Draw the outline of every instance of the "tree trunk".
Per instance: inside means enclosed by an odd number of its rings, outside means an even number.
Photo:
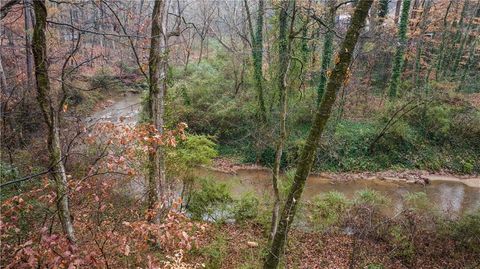
[[[32,19],[31,9],[31,5],[30,0],[24,0],[24,4],[25,26],[25,41],[26,59],[27,75],[27,79],[28,91],[32,90],[33,84],[33,63],[31,47],[31,30],[33,22]]]
[[[381,22],[383,22],[384,18],[388,15],[389,11],[389,7],[388,7],[390,0],[379,0],[378,6],[379,4],[378,13],[378,17],[379,17]]]
[[[8,96],[9,93],[7,91],[7,85],[5,73],[3,67],[2,59],[1,58],[1,53],[0,56],[0,94],[5,95],[3,96]],[[0,46],[0,53],[2,49]],[[2,104],[2,110],[3,108],[3,102]]]
[[[327,14],[328,22],[328,27],[333,30],[328,30],[325,36],[322,57],[322,61],[320,73],[320,80],[317,89],[317,107],[319,106],[322,100],[327,80],[327,73],[330,66],[333,53],[333,44],[334,34],[333,29],[335,25],[336,4],[336,0],[328,0],[328,9]]]
[[[163,134],[164,116],[164,100],[166,89],[167,63],[168,58],[167,52],[166,15],[166,1],[155,1],[152,16],[151,45],[149,59],[149,92],[147,108],[147,114],[149,122],[156,128],[160,135]],[[165,169],[165,164],[163,148],[154,144],[154,150],[149,154],[148,189],[148,207],[150,211],[149,220],[158,223],[170,204],[170,197],[166,180]]]
[[[441,66],[440,67],[441,71],[440,76],[442,79],[446,74],[452,64],[453,56],[456,53],[451,53],[452,51],[456,51],[457,44],[459,44],[461,40],[464,25],[464,21],[466,17],[468,9],[470,8],[469,5],[469,1],[465,0],[462,9],[460,17],[458,24],[456,24],[456,32],[453,38],[452,42],[450,42],[450,47],[446,51],[446,52],[443,57],[443,61]],[[455,24],[452,23],[452,25],[455,25]]]
[[[398,44],[396,52],[394,59],[392,73],[390,81],[389,90],[389,95],[391,99],[396,98],[401,74],[403,69],[404,63],[404,55],[407,43],[407,30],[408,26],[409,12],[411,0],[405,0],[403,3],[402,12],[400,20],[398,36]]]
[[[32,47],[33,55],[35,66],[35,71],[37,94],[37,99],[43,114],[45,122],[48,127],[48,148],[50,156],[50,167],[53,169],[51,174],[55,184],[57,199],[57,206],[60,220],[63,228],[69,240],[74,244],[75,238],[73,226],[69,209],[68,194],[68,189],[67,178],[63,162],[60,138],[59,115],[60,109],[54,107],[48,72],[47,49],[46,36],[45,32],[46,30],[47,10],[44,0],[38,0],[33,2],[36,21],[34,28]]]
[[[395,12],[394,21],[396,25],[398,23],[399,15],[400,17],[400,12],[402,4],[402,0],[397,0],[396,5]]]
[[[439,80],[439,74],[443,65],[446,44],[448,34],[449,36],[448,17],[449,13],[454,0],[450,0],[450,1],[447,7],[445,14],[443,18],[443,29],[440,47],[436,56],[435,71],[435,80]]]
[[[271,247],[264,264],[265,269],[277,268],[280,258],[283,252],[285,242],[290,226],[294,219],[297,206],[305,185],[306,180],[310,172],[320,137],[330,116],[332,108],[336,98],[336,94],[342,85],[347,76],[347,71],[352,59],[352,55],[361,30],[364,24],[373,0],[359,0],[351,20],[351,24],[339,51],[338,58],[327,85],[324,97],[316,113],[305,145],[302,150],[294,179],[284,206],[280,220],[277,232],[274,237]]]
[[[426,0],[424,3],[422,17],[420,24],[420,32],[419,36],[417,40],[416,52],[415,61],[415,68],[413,76],[413,84],[417,89],[420,88],[420,80],[421,66],[421,62],[423,46],[423,40],[427,25],[428,14],[430,10],[431,2],[430,0]]]
[[[468,58],[461,77],[460,82],[456,90],[459,91],[463,91],[463,87],[465,86],[465,82],[469,71],[474,66],[475,62],[476,61],[473,61],[475,54],[475,48],[477,43],[479,39],[479,37],[477,37],[473,42],[471,45]]]
[[[254,73],[255,87],[257,91],[258,104],[259,108],[259,117],[264,123],[267,121],[265,101],[264,100],[263,77],[262,64],[263,66],[263,32],[264,6],[264,0],[258,0],[258,9],[256,26],[256,30],[253,29],[253,27],[247,1],[244,0],[244,3],[247,15],[247,20],[249,25],[252,45],[252,56],[254,67]]]
[[[288,43],[287,29],[288,11],[291,1],[285,0],[281,2],[281,5],[279,19],[278,52],[279,56],[277,82],[278,91],[280,96],[280,101],[279,105],[280,115],[279,120],[280,126],[279,135],[277,141],[272,178],[272,182],[274,197],[274,202],[270,234],[270,239],[273,239],[278,227],[278,220],[280,208],[280,196],[278,186],[278,182],[284,145],[287,137],[286,124],[288,97],[287,92],[286,77],[289,64],[290,52]]]
[[[467,42],[470,38],[472,32],[476,32],[478,28],[478,26],[473,26],[473,22],[476,18],[476,14],[480,3],[480,0],[477,0],[477,3],[474,8],[475,12],[470,19],[468,24],[467,25],[463,38],[461,38],[460,45],[455,54],[453,67],[451,69],[451,75],[455,77],[461,60],[464,53],[465,47],[467,44]]]

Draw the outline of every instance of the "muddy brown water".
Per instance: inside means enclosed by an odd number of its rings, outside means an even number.
[[[453,217],[464,214],[466,212],[480,208],[480,178],[473,178],[465,181],[454,177],[440,177],[432,176],[430,184],[424,186],[400,181],[370,180],[361,180],[349,181],[333,180],[316,176],[310,176],[307,181],[302,199],[307,201],[316,196],[324,194],[330,191],[337,191],[342,193],[348,198],[352,198],[357,191],[368,188],[379,192],[389,199],[392,205],[386,209],[393,215],[404,207],[403,198],[407,193],[425,191],[433,208],[436,208]],[[271,184],[271,176],[269,170],[240,170],[234,175],[199,167],[196,171],[197,177],[209,177],[228,184],[233,195],[237,197],[248,192],[253,192],[260,196],[272,195]],[[89,123],[106,121],[117,123],[120,119],[129,124],[136,124],[141,109],[140,102],[141,98],[139,94],[127,94],[111,100],[111,105],[95,113],[85,120]],[[141,192],[143,182],[136,182],[133,192]]]
[[[121,121],[128,124],[135,124],[138,120],[141,109],[141,95],[139,94],[126,93],[105,102],[112,104],[106,107],[95,112],[89,117],[85,120],[89,124],[93,124],[97,122],[108,122],[117,123]]]
[[[310,200],[316,196],[324,194],[330,191],[337,191],[342,193],[348,198],[353,198],[356,192],[367,188],[379,192],[390,200],[390,204],[385,213],[393,215],[402,210],[404,206],[404,198],[406,194],[414,192],[425,192],[433,207],[452,217],[458,216],[470,211],[480,208],[480,188],[468,186],[461,182],[442,180],[436,180],[425,186],[398,181],[393,182],[377,179],[346,181],[333,180],[316,176],[310,176],[307,181],[302,198],[305,201]],[[235,175],[202,168],[197,170],[198,177],[208,177],[227,184],[234,196],[238,197],[245,193],[250,192],[257,194],[259,196],[272,195],[271,178],[271,173],[267,170],[239,170]]]

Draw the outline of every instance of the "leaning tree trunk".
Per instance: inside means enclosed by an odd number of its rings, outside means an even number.
[[[280,208],[280,196],[278,186],[278,182],[284,145],[287,137],[286,125],[287,109],[287,97],[286,76],[289,64],[289,49],[287,31],[288,9],[289,9],[290,1],[283,0],[281,4],[279,20],[279,26],[278,49],[279,56],[277,80],[279,94],[280,96],[280,102],[279,106],[280,110],[280,115],[279,119],[280,125],[279,136],[277,141],[272,178],[272,183],[274,195],[274,203],[271,222],[270,239],[273,239],[278,227],[278,220]]]
[[[37,99],[43,114],[45,122],[48,127],[48,148],[50,156],[50,166],[52,170],[51,175],[55,183],[57,199],[57,205],[59,217],[63,228],[69,240],[73,243],[75,242],[75,236],[69,208],[68,193],[68,187],[67,178],[63,161],[60,137],[59,117],[60,109],[55,107],[53,100],[48,73],[47,49],[46,36],[46,31],[47,9],[45,5],[45,0],[37,0],[33,2],[36,21],[34,27],[32,48],[35,66],[35,71],[37,94]]]
[[[149,91],[147,109],[147,115],[149,123],[153,125],[160,134],[163,134],[164,116],[164,100],[166,89],[167,63],[167,57],[166,12],[166,1],[155,1],[152,17],[151,44],[149,59]],[[150,212],[149,216],[149,220],[158,223],[170,205],[170,197],[165,172],[165,167],[164,152],[162,146],[154,145],[154,150],[149,154],[148,179],[148,194],[147,201]]]
[[[358,39],[359,35],[372,4],[374,0],[361,0],[357,3],[356,8],[351,20],[351,24],[339,51],[338,59],[329,79],[323,99],[316,113],[305,145],[302,150],[297,167],[296,173],[281,216],[277,232],[274,237],[271,247],[264,264],[264,268],[268,269],[277,267],[284,248],[286,239],[290,226],[294,219],[297,206],[302,194],[306,180],[309,174],[314,161],[315,153],[322,133],[330,116],[333,105],[336,99],[336,94],[344,82],[347,77],[348,68],[351,62],[353,52]]]
[[[409,14],[410,4],[411,0],[404,0],[403,4],[399,27],[398,40],[398,44],[396,52],[394,59],[392,73],[390,81],[389,90],[389,95],[391,99],[396,98],[401,74],[403,69],[404,63],[404,55],[407,43],[407,33]]]

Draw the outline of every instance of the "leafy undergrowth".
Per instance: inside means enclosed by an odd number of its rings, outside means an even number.
[[[355,268],[475,268],[476,256],[456,250],[454,240],[435,238],[421,242],[417,242],[417,255],[412,263],[406,265],[404,260],[396,254],[396,248],[386,241],[370,238],[359,238],[341,233],[323,233],[301,231],[297,229],[292,231],[288,238],[288,244],[285,254],[286,259],[281,266],[288,268],[349,268],[352,261],[352,252],[355,248],[355,254],[353,258]],[[263,257],[267,250],[267,238],[262,226],[251,222],[240,224],[224,224],[212,227],[208,234],[216,234],[201,241],[198,249],[190,253],[189,260],[202,264],[209,268],[261,268]],[[252,242],[259,244],[252,247]]]

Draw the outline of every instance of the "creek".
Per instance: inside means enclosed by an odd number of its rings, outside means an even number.
[[[433,207],[452,217],[464,214],[466,212],[480,208],[480,178],[461,179],[449,176],[429,175],[430,183],[425,185],[407,183],[402,180],[387,180],[373,179],[346,181],[329,179],[318,176],[309,176],[302,198],[307,201],[318,195],[331,191],[337,191],[342,193],[348,198],[353,198],[357,191],[368,188],[379,192],[390,200],[390,205],[387,209],[387,214],[392,215],[400,211],[404,206],[404,196],[410,192],[425,192]],[[239,169],[236,174],[225,173],[205,168],[198,168],[195,173],[200,177],[209,177],[219,182],[227,183],[233,195],[237,197],[249,191],[259,196],[272,195],[270,171],[262,169]],[[140,94],[127,94],[110,101],[111,105],[94,113],[91,117],[87,118],[87,122],[109,121],[114,123],[122,121],[132,125],[138,120],[141,107]],[[140,184],[136,183],[135,192],[141,191]]]

